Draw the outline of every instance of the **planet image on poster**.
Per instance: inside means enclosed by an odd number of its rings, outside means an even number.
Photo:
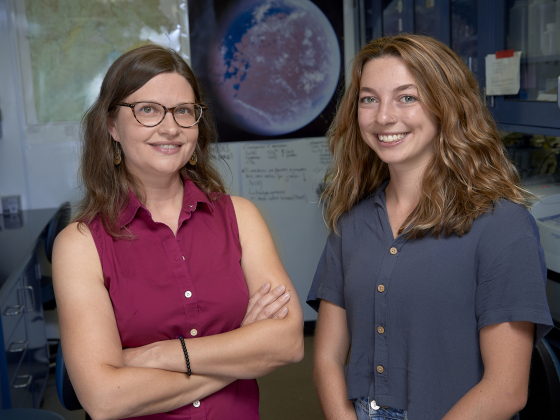
[[[283,135],[298,130],[313,121],[327,106],[338,85],[341,63],[340,49],[335,32],[328,19],[316,5],[308,0],[246,0],[238,3],[226,13],[219,30],[219,35],[210,56],[211,79],[221,106],[235,125],[244,130],[258,135],[273,136]]]

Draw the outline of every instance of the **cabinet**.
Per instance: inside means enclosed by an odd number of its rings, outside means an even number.
[[[557,103],[558,91],[558,78],[560,74],[560,0],[362,0],[361,9],[363,17],[360,27],[360,38],[362,44],[376,37],[403,32],[413,32],[432,36],[450,46],[476,75],[482,89],[485,85],[484,58],[489,54],[511,48],[522,52],[521,67],[521,89],[518,95],[487,97],[487,103],[500,129],[513,132],[560,136],[560,110]]]
[[[555,30],[557,20],[560,30],[560,3],[552,0],[498,0],[490,2],[480,1],[480,15],[481,37],[479,48],[482,57],[495,51],[513,48],[522,52],[521,67],[521,88],[518,95],[498,96],[490,103],[490,108],[496,120],[504,130],[524,133],[560,136],[560,110],[557,103],[558,91],[558,78],[560,74],[560,55],[558,51],[559,32]],[[482,73],[479,78],[483,87],[486,82]]]
[[[0,230],[0,335],[3,339],[3,344],[0,348],[0,408],[39,408],[49,372],[49,363],[47,342],[45,333],[40,284],[40,272],[35,253],[35,249],[43,231],[58,209],[25,210],[7,223],[3,223],[4,229]]]
[[[360,41],[362,45],[372,39],[386,35],[391,35],[403,32],[421,34],[431,36],[452,47],[455,52],[460,56],[474,73],[478,74],[478,59],[479,55],[478,44],[479,6],[480,0],[362,0],[360,9],[362,16],[360,28]]]

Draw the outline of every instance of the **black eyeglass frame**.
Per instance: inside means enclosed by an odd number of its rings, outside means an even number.
[[[200,121],[203,115],[204,110],[208,109],[208,107],[202,104],[194,103],[183,103],[176,106],[168,108],[161,104],[154,102],[138,101],[140,102],[126,103],[123,102],[115,104],[118,106],[122,106],[127,107],[131,109],[136,120],[142,125],[146,127],[154,127],[162,123],[167,113],[170,112],[176,124],[183,128],[189,128],[197,125]],[[152,104],[161,106],[164,110],[163,116],[161,120],[157,123],[153,125],[147,125],[139,121],[134,111],[135,105],[140,103]],[[175,118],[175,114],[174,113],[175,109],[179,108],[184,105],[193,105],[197,106],[201,108],[200,116],[194,124],[186,126],[179,124]]]

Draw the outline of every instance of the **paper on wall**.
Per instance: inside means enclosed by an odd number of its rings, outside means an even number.
[[[516,51],[511,57],[497,58],[495,54],[488,54],[485,59],[486,83],[486,96],[509,95],[515,95],[519,93],[520,87],[520,65],[521,51]]]

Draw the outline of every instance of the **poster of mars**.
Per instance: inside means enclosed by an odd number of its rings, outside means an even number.
[[[217,125],[221,142],[314,137],[324,136],[332,120],[343,85],[342,69],[343,63],[343,11],[342,0],[207,0],[189,2],[189,26],[192,66]]]

